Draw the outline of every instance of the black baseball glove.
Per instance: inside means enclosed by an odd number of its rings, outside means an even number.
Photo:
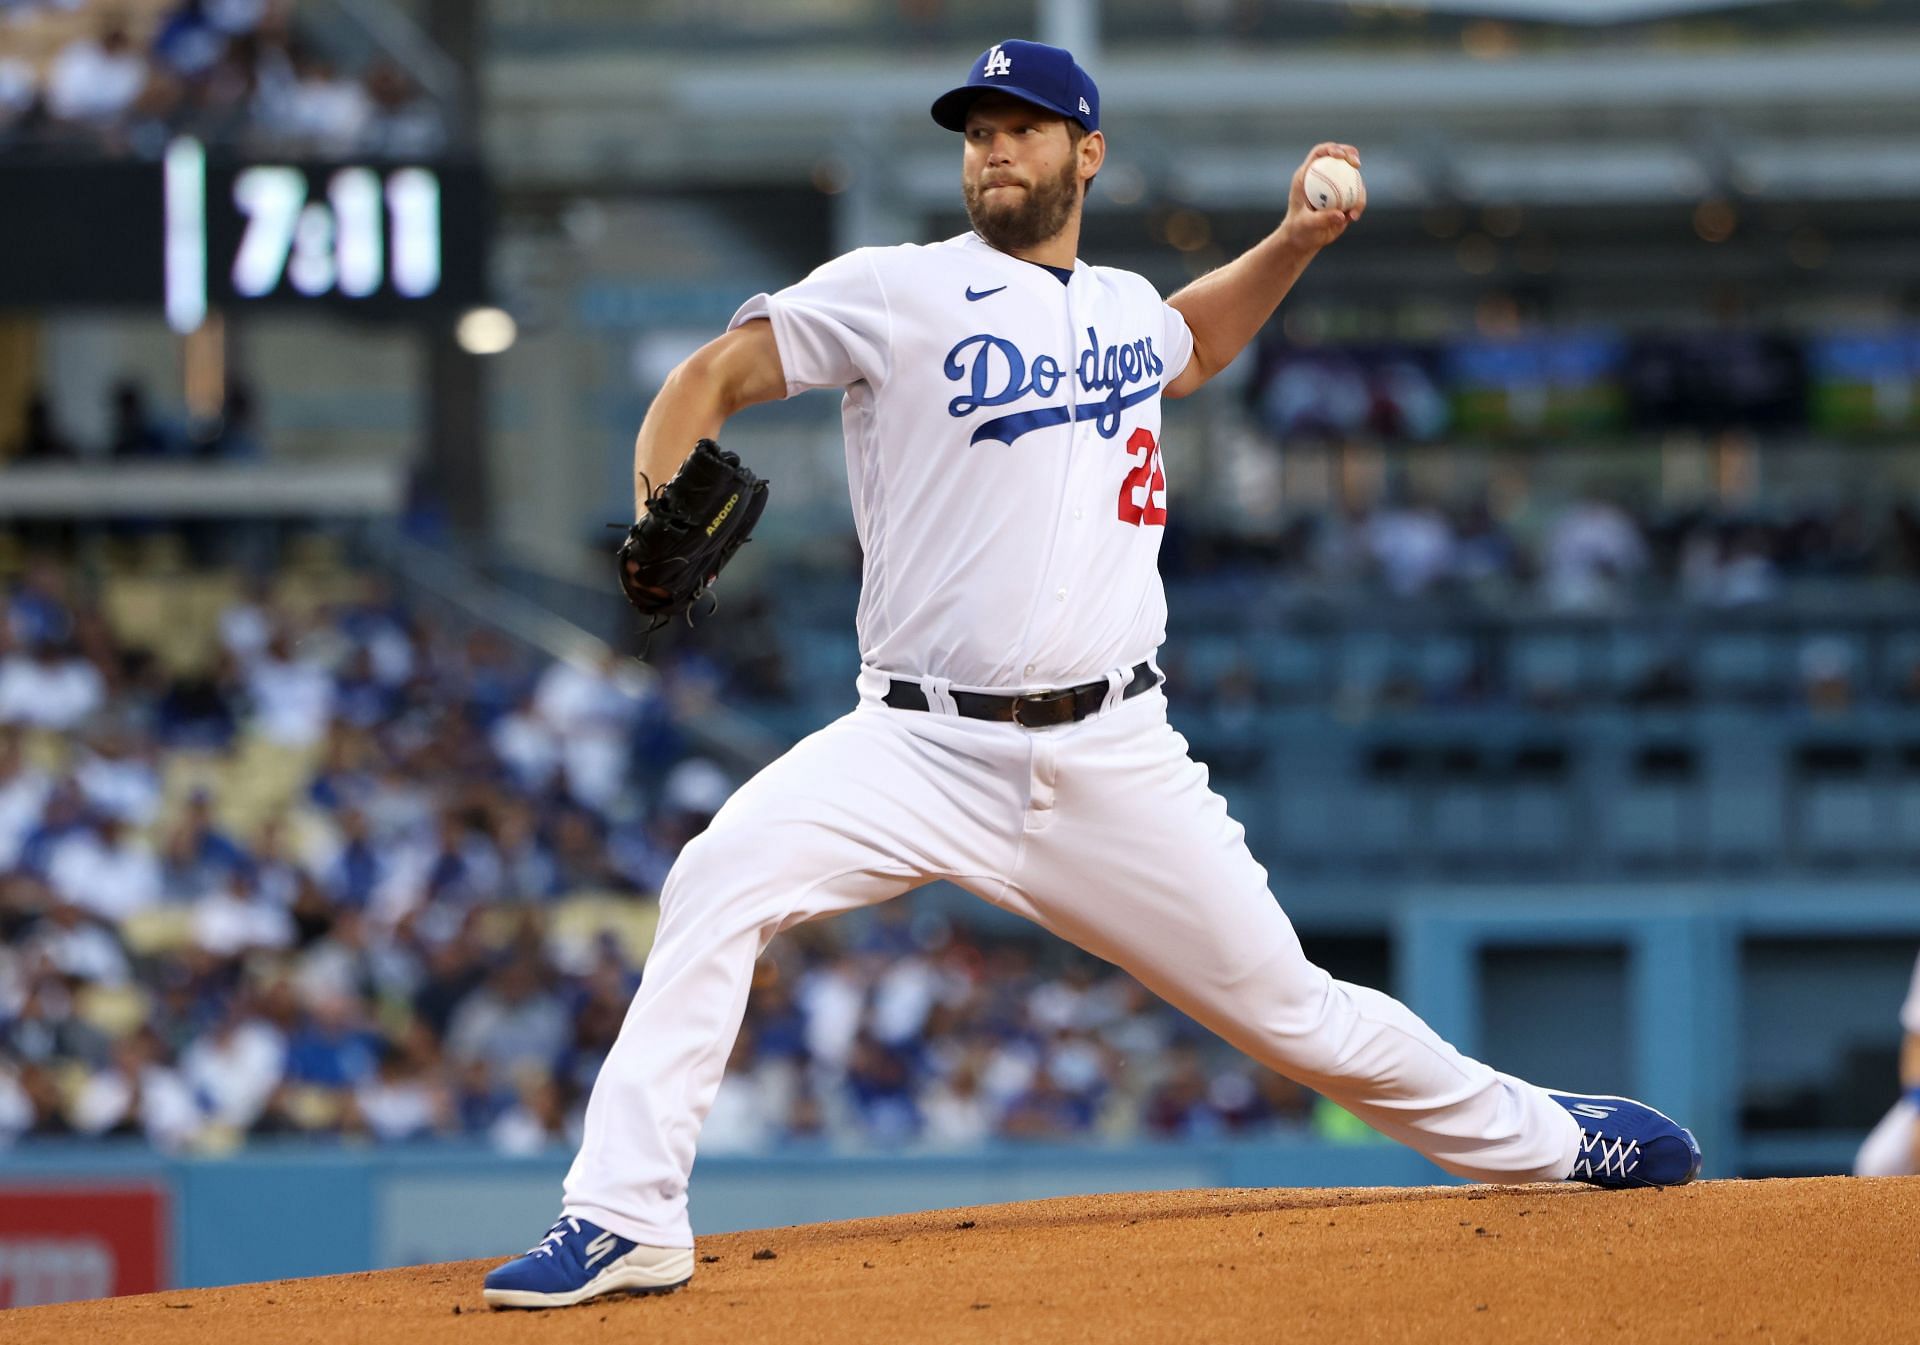
[[[746,542],[766,503],[768,484],[743,465],[737,455],[704,438],[668,483],[653,490],[646,500],[646,515],[630,527],[617,552],[620,583],[629,602],[651,621],[651,630],[688,611],[707,591],[729,559]]]

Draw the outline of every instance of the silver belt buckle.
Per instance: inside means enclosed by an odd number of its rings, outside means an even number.
[[[1077,693],[1072,688],[1036,696],[1025,696],[1016,698],[1012,708],[1013,721],[1019,726],[1029,728],[1049,727],[1064,721],[1057,718],[1044,719],[1033,721],[1023,718],[1023,710],[1028,707],[1053,707],[1064,702],[1070,706]]]

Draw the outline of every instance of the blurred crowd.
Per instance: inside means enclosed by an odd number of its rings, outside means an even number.
[[[346,71],[300,32],[289,0],[178,0],[141,6],[97,0],[0,0],[0,150],[19,146],[87,147],[152,156],[175,134],[290,153],[420,156],[443,150],[449,135],[440,108],[399,65],[382,59],[359,71]]]
[[[1027,938],[992,938],[900,901],[858,918],[808,926],[778,941],[758,966],[747,1017],[702,1139],[703,1152],[743,1151],[796,1139],[961,1149],[994,1139],[1215,1138],[1312,1132],[1346,1139],[1351,1118],[1297,1085],[1246,1060],[1150,995],[1131,977],[1064,945]]]
[[[490,633],[443,631],[364,574],[303,613],[277,604],[265,582],[246,587],[217,612],[217,653],[205,666],[172,671],[115,627],[70,568],[40,557],[15,577],[0,608],[0,1142],[51,1136],[136,1136],[169,1151],[215,1152],[263,1135],[384,1141],[460,1135],[518,1153],[575,1140],[590,1085],[638,983],[660,883],[681,846],[706,825],[735,783],[717,764],[690,751],[680,724],[713,696],[714,672],[695,658],[673,658],[658,679],[613,655],[577,662],[532,659]],[[999,1136],[1218,1135],[1341,1126],[1342,1116],[1221,1048],[1126,977],[1048,941],[986,937],[902,904],[877,916],[796,932],[760,962],[747,1020],[709,1129],[709,1153],[800,1141],[965,1146]]]
[[[264,583],[242,590],[217,613],[217,652],[200,666],[168,667],[151,649],[124,640],[68,567],[41,557],[9,584],[0,617],[0,1134],[138,1131],[166,1144],[189,1143],[207,1127],[345,1126],[344,1098],[381,1071],[430,1060],[435,1073],[471,1063],[454,1048],[496,1038],[478,1025],[484,1004],[515,996],[533,966],[543,995],[559,984],[554,958],[587,983],[603,962],[601,945],[632,919],[571,931],[546,928],[553,913],[586,893],[634,911],[733,786],[716,764],[690,753],[677,726],[703,693],[687,679],[651,679],[613,653],[578,661],[536,660],[482,629],[459,636],[419,617],[377,580],[344,572],[344,595],[301,614],[277,607]],[[467,1072],[464,1078],[514,1097],[511,1075]],[[465,1036],[448,1037],[464,1007]]]
[[[18,430],[0,434],[0,467],[12,463],[67,463],[105,459],[233,461],[258,459],[264,454],[252,392],[246,383],[237,380],[227,389],[219,416],[202,421],[190,417],[175,421],[157,412],[140,380],[123,376],[108,391],[109,411],[105,436],[91,443],[70,432],[61,422],[45,392],[36,390],[27,396]]]
[[[1710,607],[1734,608],[1776,601],[1800,581],[1885,579],[1910,584],[1920,580],[1920,511],[1910,502],[1798,504],[1789,509],[1636,508],[1603,492],[1591,492],[1523,518],[1503,517],[1481,499],[1450,507],[1419,499],[1300,514],[1267,536],[1230,538],[1217,534],[1170,533],[1162,569],[1169,579],[1250,577],[1341,597],[1367,590],[1382,598],[1412,600],[1452,596],[1571,613],[1618,613],[1646,601],[1678,601]]]

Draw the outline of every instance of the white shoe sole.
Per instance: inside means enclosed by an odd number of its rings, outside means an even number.
[[[544,1293],[525,1290],[483,1289],[483,1298],[491,1307],[528,1309],[563,1308],[611,1294],[645,1295],[669,1292],[689,1282],[693,1272],[693,1249],[639,1247],[580,1287],[564,1293]]]

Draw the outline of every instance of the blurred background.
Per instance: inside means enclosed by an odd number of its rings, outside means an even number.
[[[856,556],[835,398],[816,393],[740,416],[726,441],[775,482],[771,507],[709,621],[641,643],[613,582],[608,525],[631,521],[631,438],[663,376],[753,294],[847,249],[961,232],[957,150],[925,108],[991,42],[1018,35],[1070,45],[1102,86],[1111,156],[1092,194],[1082,255],[1175,288],[1265,235],[1306,148],[1332,138],[1361,147],[1372,205],[1239,362],[1201,395],[1169,407],[1168,696],[1314,956],[1338,975],[1398,992],[1460,1046],[1543,1084],[1641,1096],[1696,1128],[1713,1177],[1838,1173],[1898,1091],[1899,1007],[1920,929],[1920,197],[1920,4],[1912,0],[485,0],[0,0],[0,1305],[511,1252],[548,1221],[594,1074],[640,975],[665,869],[742,778],[854,702]],[[1178,1186],[1433,1183],[1437,1170],[1225,1048],[1115,971],[951,890],[929,889],[875,913],[791,932],[768,952],[693,1181],[700,1232],[1069,1192]]]

